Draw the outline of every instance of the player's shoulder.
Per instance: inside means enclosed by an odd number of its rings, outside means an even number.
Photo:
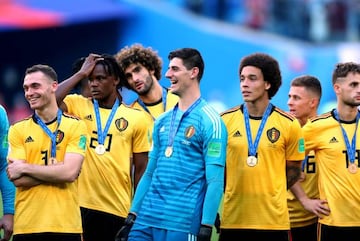
[[[275,106],[273,109],[273,111],[281,116],[281,117],[290,121],[295,121],[296,119],[297,118],[293,115]]]
[[[221,118],[222,117],[225,117],[229,115],[231,115],[235,113],[241,109],[241,105],[236,105],[238,106],[235,106],[220,113]]]
[[[324,113],[309,119],[309,122],[312,123],[316,123],[326,120],[330,118],[332,118],[332,111],[331,111]]]
[[[63,112],[62,115],[64,118],[75,121],[79,121],[81,119],[79,117],[71,114],[67,112]]]
[[[33,119],[33,115],[30,115],[26,117],[16,121],[14,123],[13,122],[11,126],[14,126],[11,128],[23,128],[23,126],[30,122],[34,122]]]

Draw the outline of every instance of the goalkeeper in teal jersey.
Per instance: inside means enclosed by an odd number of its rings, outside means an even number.
[[[214,223],[222,195],[224,183],[224,169],[226,156],[227,136],[226,128],[218,113],[201,97],[199,83],[203,74],[204,64],[200,54],[196,49],[184,48],[170,52],[169,57],[170,61],[166,76],[171,82],[170,91],[179,96],[179,101],[174,108],[160,116],[155,122],[153,137],[153,148],[149,155],[149,163],[137,189],[127,221],[127,225],[118,233],[117,240],[127,240],[127,235],[130,228],[129,241],[151,240],[164,241],[175,240],[179,241],[192,240],[204,241],[210,240],[212,227]]]

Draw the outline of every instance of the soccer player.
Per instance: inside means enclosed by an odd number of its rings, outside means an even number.
[[[77,181],[84,158],[86,145],[86,127],[84,122],[61,111],[56,102],[55,92],[58,86],[57,73],[48,65],[34,65],[26,70],[23,86],[26,100],[30,103],[30,108],[35,111],[33,115],[12,125],[9,130],[9,137],[10,151],[8,157],[9,162],[7,170],[8,177],[17,187],[15,204],[14,231],[13,241],[32,241],[53,240],[80,241],[82,230]]]
[[[149,155],[149,163],[137,190],[126,222],[127,226],[119,232],[118,240],[127,240],[128,231],[135,220],[129,235],[129,240],[133,241],[152,240],[160,241],[170,240],[185,241],[189,240],[210,241],[212,229],[222,195],[227,135],[226,129],[220,117],[216,112],[201,96],[199,85],[204,69],[204,62],[198,50],[190,48],[182,48],[170,52],[168,56],[170,61],[166,76],[171,82],[170,91],[179,96],[179,101],[173,109],[160,116],[155,122],[153,137],[153,148]]]
[[[330,111],[312,119],[303,128],[306,147],[306,152],[313,150],[317,159],[319,170],[319,187],[320,199],[326,200],[331,211],[329,215],[319,219],[319,241],[336,241],[341,240],[354,241],[359,239],[360,231],[360,208],[358,204],[360,203],[360,177],[359,164],[360,142],[358,141],[359,132],[358,125],[360,114],[357,107],[360,103],[360,68],[359,64],[351,62],[338,63],[334,69],[332,76],[332,81],[333,87],[337,100],[337,107]]]
[[[226,179],[220,239],[224,241],[239,240],[268,240],[287,241],[290,227],[287,205],[287,190],[296,182],[300,175],[301,162],[304,158],[304,141],[300,125],[296,118],[273,105],[270,100],[277,92],[281,84],[281,75],[278,63],[273,57],[263,53],[256,53],[244,57],[240,63],[239,72],[241,93],[245,103],[224,112],[222,116],[228,131],[228,145],[226,165]]]
[[[3,229],[4,233],[3,239],[7,241],[11,238],[13,231],[13,227],[14,219],[13,221],[14,210],[15,187],[12,182],[8,179],[6,170],[7,166],[7,162],[6,158],[8,153],[8,135],[9,123],[6,111],[1,104],[0,107],[0,188],[2,200],[3,210],[3,216],[0,220],[0,229]]]
[[[139,97],[131,104],[133,107],[143,109],[147,112],[151,122],[153,122],[159,115],[173,107],[178,101],[178,97],[166,88],[161,86],[159,82],[161,78],[162,60],[154,50],[150,48],[146,48],[139,44],[135,44],[129,47],[125,47],[118,52],[115,57],[120,66],[124,71],[127,82],[127,87],[136,92]]]
[[[290,189],[288,193],[288,205],[290,218],[291,234],[291,241],[317,241],[317,230],[318,218],[328,214],[329,210],[326,204],[326,200],[319,200],[318,181],[318,165],[314,153],[310,153],[302,162],[302,172],[300,178]],[[294,115],[299,121],[301,126],[305,125],[310,118],[314,118],[317,114],[317,110],[319,105],[322,92],[320,81],[316,77],[308,75],[296,77],[291,83],[291,86],[288,94],[289,98],[287,103],[289,108],[290,113]]]
[[[131,108],[123,104],[118,88],[123,87],[126,81],[121,70],[114,57],[110,55],[102,55],[90,54],[85,60],[80,70],[68,79],[61,83],[57,92],[57,96],[63,110],[80,117],[86,121],[89,141],[85,161],[79,180],[79,193],[84,233],[83,232],[84,241],[113,241],[117,232],[122,226],[129,211],[133,188],[136,186],[146,167],[150,146],[148,129],[150,125],[144,111]],[[68,94],[75,85],[85,78],[88,78],[92,99],[76,94]],[[134,174],[132,178],[132,169]]]

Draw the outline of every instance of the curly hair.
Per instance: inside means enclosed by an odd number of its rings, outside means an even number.
[[[270,99],[276,94],[280,87],[282,83],[282,79],[279,65],[277,60],[276,60],[272,57],[269,55],[262,53],[254,53],[243,58],[240,63],[239,72],[239,76],[241,73],[242,69],[246,66],[252,66],[256,67],[260,69],[263,75],[265,81],[269,82],[271,86],[268,92],[269,99]]]
[[[332,75],[332,81],[333,85],[337,82],[338,78],[342,78],[346,77],[349,73],[354,73],[360,74],[360,65],[354,62],[348,62],[344,63],[340,63],[336,64],[335,68]]]
[[[145,48],[140,44],[137,43],[130,46],[126,46],[119,51],[115,56],[116,59],[121,69],[124,71],[129,65],[139,63],[145,67],[148,71],[154,71],[154,75],[158,81],[161,79],[162,64],[162,60],[157,53],[158,52],[149,47]]]

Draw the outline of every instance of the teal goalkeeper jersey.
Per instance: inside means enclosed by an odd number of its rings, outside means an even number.
[[[225,166],[227,135],[226,128],[219,115],[202,98],[188,115],[182,112],[175,107],[158,118],[155,123],[153,135],[153,148],[149,156],[149,163],[144,175],[146,180],[149,174],[151,178],[146,194],[137,208],[140,194],[143,190],[140,183],[135,195],[134,203],[131,211],[138,213],[136,222],[148,226],[175,231],[197,234],[201,223],[212,223],[219,205],[222,193],[223,169],[218,177],[221,183],[216,192],[220,196],[211,198],[205,197],[208,185],[205,175],[209,173],[204,169],[210,165]],[[172,131],[176,126],[181,121],[174,137],[172,153],[166,151]],[[174,110],[177,114],[173,115]]]

